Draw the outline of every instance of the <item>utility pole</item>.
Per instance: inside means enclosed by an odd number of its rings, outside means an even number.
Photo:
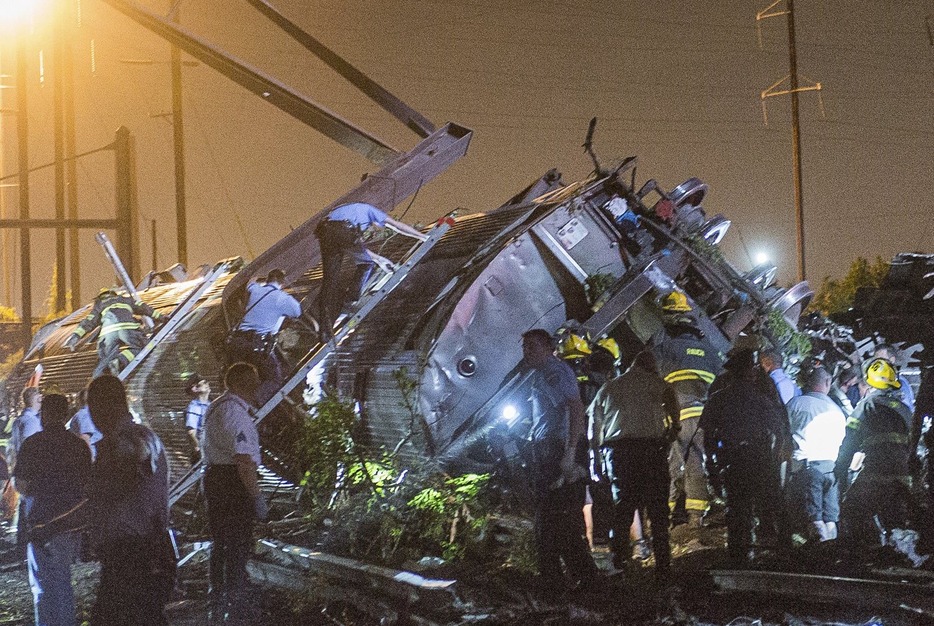
[[[787,17],[789,57],[789,76],[775,83],[760,94],[766,124],[768,123],[765,106],[765,98],[781,95],[790,95],[791,99],[793,174],[795,216],[796,229],[797,277],[799,282],[806,280],[806,269],[804,212],[799,107],[799,91],[821,91],[820,82],[804,87],[799,86],[795,32],[794,0],[784,0],[786,7],[784,11],[772,11],[782,0],[777,0],[756,15],[757,27],[762,19],[784,15]],[[787,78],[790,87],[786,90],[776,90]]]
[[[802,185],[799,106],[798,87],[797,60],[795,38],[794,0],[787,0],[790,87],[792,123],[792,147],[794,163],[793,172],[796,230],[798,281],[804,281],[806,276],[803,192]]]
[[[68,25],[65,30],[62,43],[63,55],[61,61],[63,76],[64,154],[66,166],[67,208],[69,220],[78,220],[78,199],[75,110],[74,95],[74,64],[72,44],[73,15],[69,12],[65,15]],[[79,230],[73,227],[69,232],[69,257],[71,297],[70,309],[75,311],[82,302],[81,294]],[[68,3],[69,8],[74,5]]]
[[[0,49],[0,172],[5,171],[6,143],[6,133],[7,127],[5,123],[6,116],[15,112],[14,108],[7,109],[7,101],[5,95],[9,86],[5,83],[8,75],[4,73],[3,53]],[[4,230],[0,234],[0,244],[2,251],[0,258],[3,268],[3,302],[8,306],[13,306],[12,291],[12,257],[10,247],[11,243],[8,231]],[[0,219],[5,219],[7,215],[7,206],[5,189],[14,185],[0,183]]]
[[[16,90],[17,94],[18,177],[18,195],[21,220],[29,220],[30,212],[29,183],[29,152],[27,76],[29,50],[25,35],[20,35],[17,50]],[[21,316],[24,349],[28,350],[32,337],[31,250],[30,229],[25,226],[20,229],[20,251],[22,306]]]
[[[172,108],[176,201],[176,220],[178,261],[187,268],[188,264],[187,243],[187,222],[186,207],[184,133],[183,120],[182,77],[181,51],[177,46],[171,45]],[[177,6],[173,6],[173,21],[179,23],[179,16]]]
[[[55,216],[57,220],[64,220],[66,197],[64,152],[65,148],[64,107],[64,41],[65,3],[60,2],[53,12],[53,29],[54,37],[52,58],[53,108],[54,178]],[[55,253],[56,267],[55,302],[54,306],[55,312],[64,311],[66,304],[66,252],[64,228],[56,228],[55,233],[56,248]]]

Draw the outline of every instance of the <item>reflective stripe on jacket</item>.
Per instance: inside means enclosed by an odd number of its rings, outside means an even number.
[[[92,309],[89,313],[78,325],[74,331],[74,335],[80,338],[91,332],[100,325],[100,337],[123,330],[139,330],[142,326],[135,316],[148,316],[156,320],[161,316],[150,306],[140,301],[135,301],[128,296],[109,294],[95,299]]]

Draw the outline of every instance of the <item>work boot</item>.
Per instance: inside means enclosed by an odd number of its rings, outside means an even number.
[[[638,561],[647,561],[651,555],[651,551],[648,542],[644,538],[633,543],[632,558]]]
[[[702,511],[691,510],[687,512],[688,523],[688,527],[695,529],[701,528],[704,526],[703,521],[703,515],[704,515]]]

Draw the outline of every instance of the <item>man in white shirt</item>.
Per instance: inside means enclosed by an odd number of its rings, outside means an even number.
[[[228,368],[224,381],[226,391],[211,404],[205,416],[201,448],[205,465],[204,488],[207,504],[208,520],[213,542],[210,564],[210,590],[214,600],[225,610],[236,612],[247,607],[240,606],[247,579],[246,564],[252,549],[254,520],[264,520],[268,513],[257,479],[257,469],[261,461],[258,432],[251,416],[259,381],[255,366],[239,361]]]
[[[795,447],[793,454],[793,474],[790,487],[792,505],[796,512],[806,516],[810,524],[809,529],[813,536],[822,541],[836,538],[836,529],[839,516],[839,489],[834,473],[834,465],[846,432],[846,418],[840,408],[829,396],[832,378],[828,371],[821,366],[808,373],[803,395],[791,399],[786,406]]]

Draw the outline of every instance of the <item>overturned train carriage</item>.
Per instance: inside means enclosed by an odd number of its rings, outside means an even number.
[[[270,471],[292,482],[300,477],[304,466],[293,446],[297,425],[308,416],[302,406],[326,385],[355,400],[372,446],[398,450],[409,459],[431,458],[459,467],[488,467],[495,459],[484,442],[502,400],[522,394],[522,376],[509,376],[521,358],[520,334],[537,326],[553,332],[570,323],[581,325],[594,338],[613,336],[628,359],[661,328],[660,299],[676,288],[687,294],[702,329],[714,346],[725,353],[741,333],[759,329],[768,310],[777,309],[794,322],[812,294],[805,283],[786,290],[773,285],[775,267],[761,266],[740,275],[716,249],[730,223],[721,216],[707,218],[701,204],[708,188],[695,178],[666,193],[652,180],[637,191],[633,186],[635,159],[629,159],[614,172],[596,174],[585,181],[566,185],[551,171],[500,208],[486,213],[459,217],[430,250],[324,359],[307,373],[307,388],[298,387],[261,425],[264,460]],[[196,370],[218,388],[223,359],[221,346],[227,326],[221,294],[245,279],[239,263],[229,261],[173,328],[136,367],[127,382],[133,410],[162,436],[170,451],[173,477],[178,480],[189,468],[183,413],[187,402],[183,376]],[[61,346],[88,307],[45,327],[11,378],[10,390],[20,388],[40,361],[46,369],[41,385],[74,394],[86,383],[97,361],[93,341],[87,341],[73,355]],[[261,257],[266,266],[290,266],[291,292],[313,311],[321,276],[319,267],[295,271],[291,249],[279,243]],[[319,345],[311,324],[301,321],[286,328],[279,340],[286,360],[296,366]],[[177,310],[204,278],[144,290],[140,297],[167,315]],[[381,255],[400,263],[411,250],[399,237],[371,243]]]

